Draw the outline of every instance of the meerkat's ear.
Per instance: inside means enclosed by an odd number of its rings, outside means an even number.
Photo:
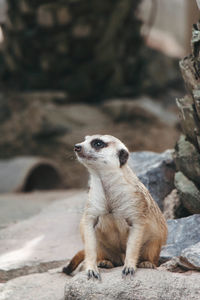
[[[129,152],[128,154],[127,150],[123,149],[121,149],[118,153],[120,165],[121,168],[127,161],[129,156]]]

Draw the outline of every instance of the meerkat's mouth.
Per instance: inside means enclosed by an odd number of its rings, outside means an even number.
[[[95,158],[89,155],[82,153],[84,152],[82,152],[76,153],[77,156],[82,159],[89,160],[94,160]]]

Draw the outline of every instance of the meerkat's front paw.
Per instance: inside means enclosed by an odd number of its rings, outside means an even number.
[[[122,271],[122,278],[127,278],[127,276],[130,276],[130,279],[133,279],[134,277],[134,273],[135,275],[136,268],[131,266],[127,266],[125,265]]]
[[[94,269],[90,268],[92,269],[87,269],[86,273],[87,271],[87,274],[88,280],[92,278],[92,279],[96,279],[101,280],[101,278],[100,273],[99,273],[97,268],[92,268]]]

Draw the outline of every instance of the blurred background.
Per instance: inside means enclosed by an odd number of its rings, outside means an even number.
[[[0,0],[0,183],[0,192],[27,191],[44,189],[77,188],[86,186],[87,182],[86,170],[75,160],[73,152],[74,144],[83,140],[84,136],[96,133],[106,133],[118,137],[129,147],[130,151],[148,150],[158,152],[173,148],[180,134],[180,126],[175,99],[185,94],[184,86],[179,67],[179,60],[191,52],[190,45],[193,23],[197,22],[199,14],[195,0],[133,0],[95,0],[91,1],[75,0]]]

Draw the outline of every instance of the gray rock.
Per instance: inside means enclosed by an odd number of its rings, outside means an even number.
[[[163,212],[165,219],[176,219],[177,215],[177,211],[179,211],[181,206],[181,203],[176,189],[173,189],[171,193],[165,197],[164,201],[163,202],[164,207],[163,208]]]
[[[128,279],[122,279],[121,274],[122,268],[115,268],[108,271],[101,271],[102,278],[102,282],[100,283],[96,281],[88,280],[84,271],[80,273],[67,282],[65,289],[65,300],[82,299],[80,300],[93,299],[100,300],[104,299],[109,300],[119,299],[150,300],[172,300],[170,299],[179,300],[187,300],[189,299],[200,300],[200,273],[195,273],[188,275],[174,273],[163,271],[144,269],[138,269],[133,280]]]
[[[180,273],[183,272],[183,271],[180,266],[179,261],[180,261],[179,257],[173,257],[173,258],[161,264],[157,269],[158,269],[162,271],[178,272]]]
[[[46,273],[38,274],[33,274],[16,278],[7,282],[5,285],[0,286],[0,300],[23,300],[21,299],[30,300],[36,299],[39,300],[64,300],[64,289],[66,282],[67,277],[63,274],[56,270],[52,270]]]
[[[157,203],[162,210],[163,208],[163,201],[166,196],[171,192],[174,186],[174,175],[175,171],[173,159],[172,155],[174,151],[170,150],[166,150],[165,152],[161,153],[157,153],[148,151],[136,152],[131,153],[129,161],[130,166],[149,191],[154,199]]]
[[[197,183],[198,184],[200,184],[200,154],[197,150],[194,145],[187,140],[186,141],[186,136],[182,135],[181,136],[176,146],[176,151],[174,157],[175,163],[177,167],[177,169],[187,176],[189,179]]]
[[[168,237],[166,246],[163,247],[160,255],[161,259],[168,260],[176,256],[180,256],[183,250],[199,242],[200,242],[200,215],[196,214],[185,218],[170,220],[167,221],[168,227]]]
[[[197,114],[199,119],[200,119],[200,90],[198,89],[197,89],[193,91],[194,102]]]
[[[200,242],[196,244],[183,250],[181,253],[180,260],[180,264],[186,267],[187,268],[191,269],[195,269],[200,270]]]
[[[180,121],[183,132],[187,137],[190,140],[195,144],[197,145],[197,134],[199,131],[199,123],[197,118],[196,113],[194,109],[194,102],[192,96],[190,96],[186,95],[184,98],[178,99],[176,101],[180,114]]]
[[[187,178],[182,172],[177,172],[175,175],[175,185],[178,191],[182,205],[191,213],[193,214],[198,213],[200,213],[200,192],[194,183]]]

